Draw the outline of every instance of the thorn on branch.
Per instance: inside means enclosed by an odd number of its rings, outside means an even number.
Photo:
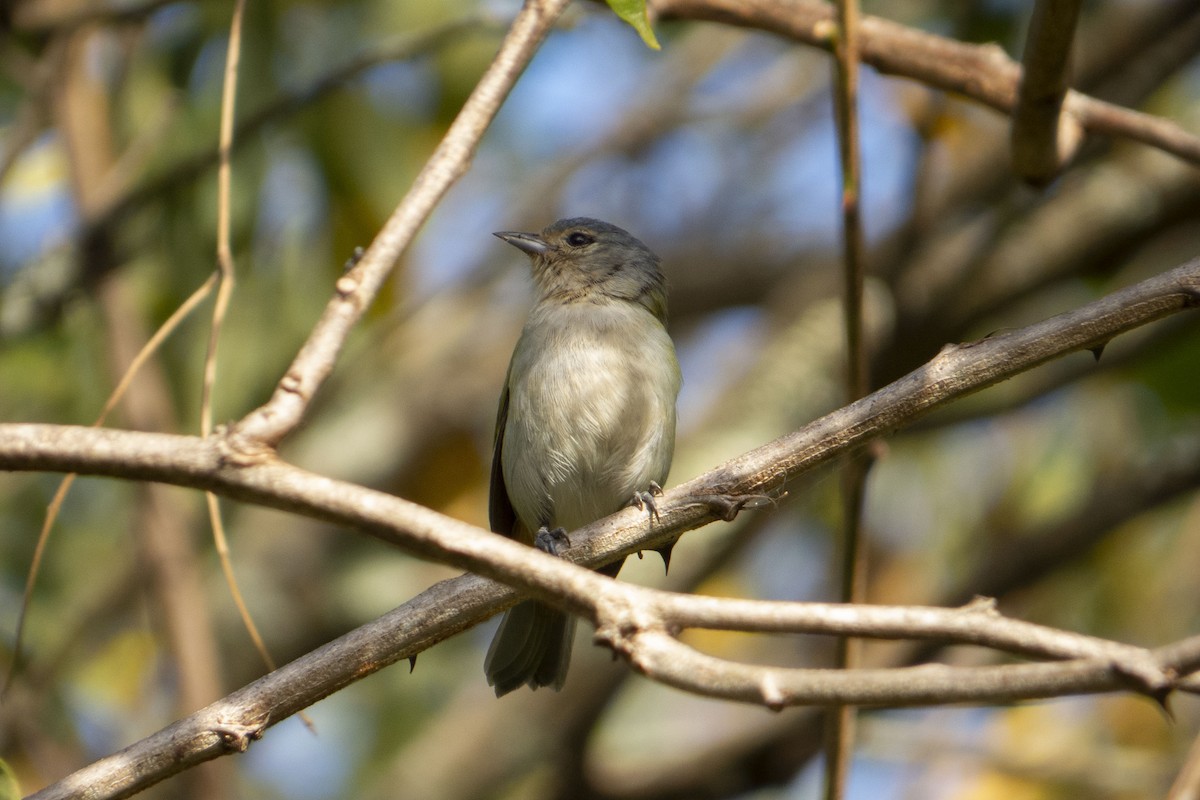
[[[356,266],[363,256],[365,252],[365,249],[361,245],[354,248],[350,256],[346,261],[343,267],[343,274],[347,273]]]
[[[1169,720],[1173,723],[1177,721],[1174,713],[1169,704],[1171,696],[1171,692],[1167,691],[1157,695],[1151,695],[1152,699],[1157,703]]]
[[[1153,656],[1147,653],[1145,658],[1129,659],[1114,659],[1111,666],[1113,671],[1130,682],[1134,689],[1154,700],[1170,718],[1174,717],[1168,705],[1169,696],[1175,691],[1179,677],[1175,670],[1162,667]]]
[[[749,494],[743,495],[721,494],[704,494],[691,496],[689,505],[699,505],[703,506],[720,519],[727,522],[733,521],[741,510],[759,508],[768,504],[776,505],[779,500],[786,496],[786,492],[782,492],[776,497],[764,494]]]
[[[664,564],[664,574],[669,573],[669,567],[673,549],[680,537],[675,538],[655,549],[662,559]]]
[[[1190,308],[1200,307],[1200,285],[1196,285],[1194,281],[1186,283],[1182,291],[1185,297],[1185,307]]]
[[[408,657],[408,659],[410,666],[410,675],[415,671],[415,667],[417,660],[417,655],[415,654]]]
[[[992,615],[998,615],[997,602],[995,598],[979,595],[975,595],[969,602],[962,606],[962,610],[970,612],[981,613]]]
[[[1107,341],[1096,346],[1088,349],[1093,355],[1096,362],[1099,362],[1102,354],[1107,344]]]
[[[771,671],[764,672],[759,684],[759,692],[765,706],[773,712],[781,712],[786,706],[786,697]]]
[[[212,728],[212,732],[220,737],[221,742],[227,752],[245,753],[251,742],[256,740],[261,739],[269,721],[269,715],[265,714],[258,719],[248,722],[220,722]]]

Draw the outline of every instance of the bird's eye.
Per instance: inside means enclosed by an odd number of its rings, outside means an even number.
[[[594,237],[586,233],[578,231],[570,233],[566,238],[566,243],[572,247],[582,247],[595,241]]]

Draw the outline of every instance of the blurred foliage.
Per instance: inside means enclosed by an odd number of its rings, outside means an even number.
[[[672,286],[671,325],[686,375],[673,482],[683,481],[841,404],[837,174],[827,56],[771,36],[707,23],[655,22],[662,51],[651,51],[602,4],[577,3],[538,53],[462,179],[427,223],[283,455],[299,465],[389,491],[482,526],[494,401],[530,298],[525,261],[488,235],[498,229],[537,229],[560,216],[593,215],[627,227],[662,255]],[[90,424],[136,348],[215,267],[215,146],[230,3],[29,0],[11,7],[0,48],[0,420]],[[890,437],[869,481],[873,602],[954,603],[986,591],[1011,615],[1133,643],[1160,645],[1198,629],[1200,548],[1200,329],[1194,316],[1171,319],[1113,342],[1099,361],[1078,353],[977,395]],[[236,419],[264,400],[316,319],[354,246],[366,245],[408,187],[492,56],[516,0],[309,2],[250,2],[239,88],[233,212],[238,284],[220,346],[216,420]],[[345,690],[312,708],[319,737],[288,719],[232,763],[159,786],[160,797],[815,797],[814,713],[728,706],[649,684],[581,639],[567,690],[492,699],[480,667],[489,631],[471,631],[424,652],[411,676],[401,664]],[[1200,180],[1194,168],[1128,143],[1095,142],[1057,183],[1037,193],[1008,173],[1006,121],[966,101],[865,70],[862,89],[864,205],[871,264],[867,303],[877,380],[890,380],[929,359],[941,345],[1038,320],[1180,263],[1200,251]],[[221,578],[198,497],[182,490],[146,491],[114,481],[79,480],[54,530],[28,622],[27,665],[0,707],[0,753],[25,788],[38,788],[262,674]],[[1076,698],[1010,708],[883,711],[865,715],[850,797],[1156,798],[1164,795],[1200,725],[1200,708],[1190,696],[1174,700],[1174,724],[1144,699]],[[276,659],[289,660],[398,605],[451,571],[317,522],[224,502],[238,578]],[[824,473],[797,481],[780,507],[686,535],[675,551],[670,585],[713,594],[827,600],[837,526],[836,480]],[[1077,85],[1195,126],[1200,62],[1156,63],[1156,48],[1198,16],[1190,2],[1088,2],[1079,32]],[[208,305],[170,338],[111,424],[196,433]],[[8,665],[22,585],[56,476],[6,473],[0,486],[0,665]],[[936,34],[1020,51],[1027,3],[905,0],[864,9]],[[827,664],[830,643],[808,638],[703,635],[696,644],[731,657],[790,665]],[[78,183],[80,150],[103,163],[105,178],[85,203]],[[68,88],[89,89],[85,136],[60,101]],[[653,557],[627,565],[623,580],[662,583],[661,564]],[[907,657],[904,647],[872,645],[880,664]],[[964,663],[992,657],[956,647],[938,657]],[[322,80],[363,55],[368,61],[325,86]],[[163,563],[187,566],[167,580]]]
[[[20,788],[13,771],[6,761],[0,758],[0,800],[16,800],[21,797],[21,793]]]

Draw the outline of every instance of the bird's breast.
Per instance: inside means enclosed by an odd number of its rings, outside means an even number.
[[[620,509],[635,491],[665,480],[674,445],[675,403],[681,381],[672,343],[658,320],[642,308],[626,303],[607,306],[582,303],[545,309],[531,316],[514,353],[509,385],[509,407],[503,448],[505,481],[515,510],[531,529],[544,525],[575,528]]]

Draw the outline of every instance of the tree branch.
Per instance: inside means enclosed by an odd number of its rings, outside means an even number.
[[[792,433],[734,459],[668,492],[661,504],[661,523],[650,538],[642,536],[642,516],[628,510],[582,529],[587,535],[572,537],[575,560],[593,567],[603,563],[590,545],[595,536],[618,537],[623,555],[651,546],[737,510],[722,506],[723,495],[749,496],[779,489],[790,479],[916,419],[934,409],[1070,352],[1101,347],[1115,336],[1168,315],[1200,305],[1200,263],[1198,259],[1076,309],[1035,324],[967,344],[946,346],[932,361],[883,388]],[[352,527],[399,545],[419,555],[489,575],[504,574],[459,545],[474,528],[396,497],[310,473],[279,460],[273,452],[227,428],[207,440],[184,436],[34,424],[0,424],[0,468],[70,472],[165,482],[198,488]],[[449,525],[459,530],[447,532],[440,528]]]
[[[969,97],[1009,115],[1016,107],[1021,68],[997,46],[968,44],[936,36],[879,17],[863,16],[861,26],[861,59],[881,72],[910,78],[937,88]],[[833,11],[830,5],[802,0],[652,0],[657,13],[664,18],[707,20],[772,32],[798,42],[828,50]],[[1134,140],[1165,151],[1194,164],[1200,164],[1200,140],[1173,121],[1121,107],[1073,91],[1068,93],[1063,108],[1085,132]]]
[[[1074,155],[1083,139],[1083,132],[1075,118],[1062,114],[1063,104],[1070,87],[1069,73],[1074,35],[1081,7],[1081,0],[1039,0],[1035,4],[1022,56],[1022,71],[1011,131],[1014,170],[1023,178],[1038,185],[1049,182]]]
[[[492,577],[593,620],[600,635],[654,677],[682,687],[692,680],[662,662],[682,646],[663,641],[670,614],[653,615],[654,602],[694,604],[671,624],[725,625],[733,612],[712,610],[715,601],[699,598],[680,599],[614,581],[396,497],[302,471],[225,429],[208,438],[36,424],[0,424],[0,469],[69,471],[191,486],[352,527],[426,557]],[[629,509],[575,532],[567,557],[591,566],[667,541],[718,516],[734,514],[749,494],[777,489],[791,478],[946,403],[1070,351],[1099,346],[1121,332],[1200,303],[1200,259],[1047,321],[971,344],[947,347],[929,364],[853,404],[674,489],[660,501],[662,524],[648,529],[643,516]],[[470,575],[429,589],[408,605],[278,670],[212,706],[115,755],[90,766],[37,796],[62,798],[81,785],[114,787],[106,796],[123,797],[188,766],[246,746],[265,727],[344,686],[479,621],[516,600],[516,593]],[[928,703],[942,674],[927,671],[886,684],[882,675],[824,676],[815,688],[795,672],[725,664],[697,653],[686,661],[723,677],[723,683],[704,692],[774,704],[795,702]],[[1174,685],[1166,669],[1191,670],[1197,663],[1196,643],[1188,641],[1149,662],[1141,651],[1119,649],[1059,664],[1010,666],[1020,696],[1134,687],[1157,694]],[[1002,698],[998,671],[978,671],[951,700]],[[1067,639],[1022,638],[1019,649],[1054,659],[1068,654],[1062,647],[1091,647],[1070,633]],[[736,601],[743,626],[762,629],[785,605]],[[826,631],[866,634],[868,609],[848,608],[828,619]],[[454,600],[429,600],[449,590]]]
[[[1120,664],[1104,659],[1077,660],[1052,664],[1029,664],[975,667],[957,667],[935,664],[889,669],[833,670],[768,668],[734,663],[702,654],[659,630],[639,631],[626,641],[615,639],[609,643],[628,656],[637,670],[666,684],[699,695],[765,705],[775,711],[787,706],[850,703],[859,706],[937,705],[963,702],[988,703],[1123,690],[1135,685]],[[1140,688],[1162,698],[1170,688],[1169,682],[1155,688],[1155,684],[1173,674],[1177,664],[1190,671],[1200,665],[1200,659],[1181,660],[1174,653],[1174,649],[1192,648],[1193,639],[1166,648],[1155,662],[1155,673],[1163,677]]]

